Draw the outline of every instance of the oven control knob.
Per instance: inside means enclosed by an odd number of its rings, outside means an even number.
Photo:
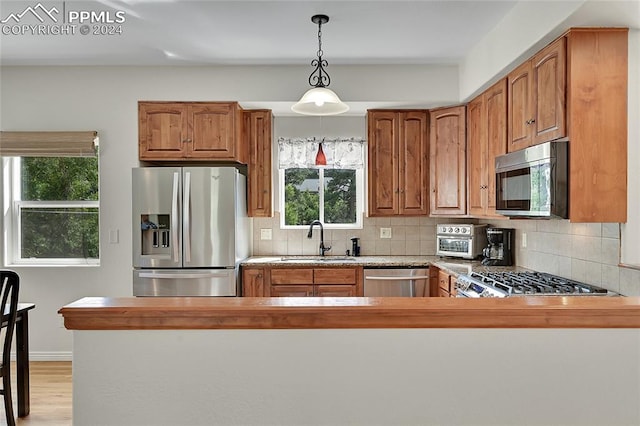
[[[455,229],[455,233],[460,233],[460,228],[456,227]]]
[[[450,234],[453,230],[453,228],[451,227],[450,228],[449,226],[448,231]]]
[[[462,228],[462,233],[468,233],[468,229],[466,228]]]

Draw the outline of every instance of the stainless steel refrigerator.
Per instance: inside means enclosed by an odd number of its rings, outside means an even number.
[[[133,241],[133,296],[239,296],[238,262],[251,255],[251,222],[246,213],[246,178],[233,167],[147,167],[132,169]]]

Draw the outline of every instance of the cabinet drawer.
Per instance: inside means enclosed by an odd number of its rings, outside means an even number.
[[[351,268],[347,269],[328,268],[326,269],[314,269],[314,284],[356,284],[356,270]]]
[[[320,297],[354,297],[357,295],[355,285],[315,285],[315,296]]]
[[[313,279],[314,273],[313,269],[271,269],[271,284],[277,285],[280,284],[313,284]]]
[[[309,297],[313,296],[314,290],[314,285],[276,285],[270,287],[270,297]]]
[[[447,273],[440,270],[438,274],[438,287],[443,290],[447,292],[451,291],[450,290],[450,277]]]

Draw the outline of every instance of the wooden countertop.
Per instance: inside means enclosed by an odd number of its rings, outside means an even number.
[[[498,299],[432,298],[228,298],[202,297],[130,297],[118,298],[86,297],[65,306],[58,311],[64,318],[65,328],[73,330],[193,329],[294,329],[317,328],[640,328],[640,297],[604,297],[594,296],[574,297],[551,296],[547,297],[515,297]]]

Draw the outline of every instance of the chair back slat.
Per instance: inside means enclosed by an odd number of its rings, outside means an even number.
[[[2,361],[0,361],[2,364],[9,363],[12,340],[14,332],[17,313],[19,286],[19,277],[14,271],[6,270],[0,270],[0,289],[1,297],[0,306],[2,310],[2,322],[7,324],[2,330]]]

